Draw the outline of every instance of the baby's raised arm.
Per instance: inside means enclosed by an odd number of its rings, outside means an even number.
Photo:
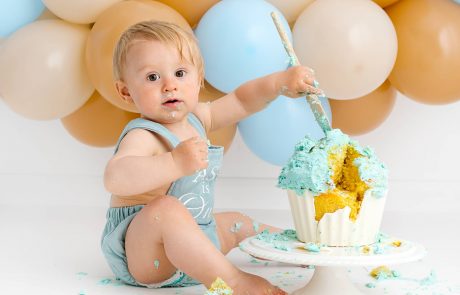
[[[141,129],[134,129],[127,134],[123,139],[117,152],[107,164],[104,175],[104,184],[106,189],[113,194],[121,196],[130,196],[145,193],[169,184],[181,177],[191,174],[195,171],[207,167],[207,145],[205,141],[198,137],[191,138],[182,142],[174,149],[170,152],[164,152],[157,137],[149,131]]]
[[[305,96],[306,93],[320,93],[321,91],[313,86],[314,80],[314,76],[311,69],[303,66],[295,66],[284,71],[278,72],[256,79],[246,82],[234,91],[212,102],[209,107],[210,116],[210,131],[215,130],[228,125],[236,123],[254,113],[261,110],[274,99],[280,95],[284,95],[293,98]]]

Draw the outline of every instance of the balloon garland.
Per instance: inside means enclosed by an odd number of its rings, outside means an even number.
[[[418,102],[435,105],[457,102],[460,97],[460,0],[324,0],[320,1],[306,0],[283,1],[279,0],[205,0],[196,2],[173,0],[105,0],[101,1],[79,0],[26,0],[22,1],[4,0],[0,5],[2,24],[0,31],[0,96],[12,110],[29,119],[40,120],[59,119],[71,135],[84,144],[97,147],[113,145],[120,128],[129,120],[137,116],[131,107],[118,98],[113,85],[111,62],[113,47],[120,33],[132,24],[147,19],[155,19],[173,22],[195,32],[205,61],[207,86],[200,94],[200,101],[211,101],[230,92],[241,83],[268,73],[285,69],[289,64],[270,17],[271,10],[284,15],[283,22],[301,62],[313,68],[322,87],[331,97],[322,102],[334,127],[355,135],[371,132],[385,121],[393,108],[397,91]],[[244,141],[254,153],[267,162],[277,165],[282,165],[295,142],[306,133],[321,135],[303,100],[293,101],[280,96],[269,107],[239,123],[238,128]],[[236,132],[236,125],[211,135],[212,139],[229,148]]]

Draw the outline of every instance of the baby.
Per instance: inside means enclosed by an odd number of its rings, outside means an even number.
[[[298,98],[308,93],[320,93],[319,89],[313,87],[314,76],[309,68],[298,66],[247,82],[234,91],[210,103],[198,103],[199,94],[204,78],[203,61],[193,34],[171,23],[146,21],[134,25],[122,34],[115,49],[113,60],[115,83],[118,93],[127,104],[133,104],[142,116],[130,122],[121,134],[113,156],[107,164],[104,177],[105,187],[112,195],[102,240],[102,250],[116,277],[128,284],[153,288],[187,286],[202,283],[209,288],[217,277],[221,278],[238,294],[286,294],[282,290],[272,285],[263,278],[243,272],[229,262],[225,255],[247,237],[266,229],[273,232],[279,229],[266,225],[257,223],[247,216],[237,212],[213,213],[213,193],[215,179],[220,167],[224,148],[210,145],[206,139],[206,133],[235,123],[262,109],[280,94]]]

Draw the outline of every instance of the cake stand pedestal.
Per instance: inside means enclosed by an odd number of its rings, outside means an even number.
[[[240,249],[255,257],[281,262],[293,264],[308,265],[315,265],[315,270],[312,279],[303,287],[291,294],[294,295],[311,295],[315,294],[328,295],[346,294],[349,295],[358,295],[362,294],[349,279],[347,272],[346,267],[351,266],[372,266],[402,264],[419,260],[425,256],[426,252],[425,248],[418,244],[407,241],[401,241],[401,246],[394,246],[391,240],[377,244],[369,245],[369,253],[364,253],[367,249],[360,247],[321,247],[319,252],[310,252],[304,249],[305,244],[296,240],[280,241],[272,241],[268,242],[255,236],[248,238],[240,243]]]

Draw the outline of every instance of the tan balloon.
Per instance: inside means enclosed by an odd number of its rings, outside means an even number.
[[[144,0],[118,2],[100,15],[92,28],[88,38],[86,50],[86,64],[90,78],[94,86],[103,97],[116,106],[125,110],[133,112],[138,112],[133,105],[125,103],[119,96],[114,85],[112,70],[112,56],[116,44],[123,31],[135,23],[146,20],[158,20],[171,22],[189,30],[191,29],[186,20],[178,13],[168,6],[160,2]]]
[[[233,123],[233,125],[226,127],[220,129],[209,133],[208,136],[212,144],[224,147],[224,152],[228,151],[233,141],[237,129],[237,125]],[[225,95],[225,94],[216,89],[206,82],[205,83],[205,87],[200,91],[200,95],[199,100],[202,102],[210,102]]]
[[[333,118],[332,127],[341,129],[345,133],[352,135],[358,135],[366,133],[373,130],[383,123],[393,109],[396,98],[397,92],[387,80],[382,85],[368,95],[356,99],[348,100],[339,100],[329,99]]]
[[[460,5],[450,0],[403,0],[387,8],[387,12],[394,24],[398,35],[399,48],[398,55],[394,68],[389,77],[390,82],[399,91],[410,98],[426,104],[445,104],[460,100]]]
[[[72,23],[87,24],[95,22],[98,16],[105,10],[116,3],[123,0],[64,0],[66,1],[58,0],[43,0],[43,2],[47,8],[59,17]]]
[[[293,28],[293,45],[301,63],[314,69],[320,86],[328,96],[338,99],[352,99],[368,94],[374,90],[386,80],[395,62],[397,51],[397,42],[396,33],[390,19],[380,7],[371,1],[367,0],[322,0],[313,2],[299,16]]]
[[[383,8],[391,5],[399,1],[400,0],[372,0],[376,3]]]
[[[305,8],[315,0],[266,0],[280,10],[283,15],[290,25],[292,26],[298,17]]]
[[[188,22],[194,28],[196,25],[207,10],[220,0],[203,0],[195,1],[173,0],[158,0],[173,8],[179,12]]]
[[[48,9],[47,10],[46,6],[42,13],[37,19],[38,20],[57,19],[61,19],[59,17],[54,14]]]
[[[65,128],[74,138],[83,143],[90,146],[101,147],[107,147],[115,145],[123,129],[128,122],[138,117],[139,114],[128,112],[114,106],[102,97],[96,90],[88,101],[79,109],[73,113],[61,119],[61,122]]]
[[[59,20],[40,20],[30,24],[13,33],[4,43],[0,49],[0,91],[6,104],[14,111],[23,116],[31,119],[42,120],[61,118],[73,112],[82,106],[95,90],[88,77],[84,61],[85,44],[90,30],[85,26],[72,24]]]

